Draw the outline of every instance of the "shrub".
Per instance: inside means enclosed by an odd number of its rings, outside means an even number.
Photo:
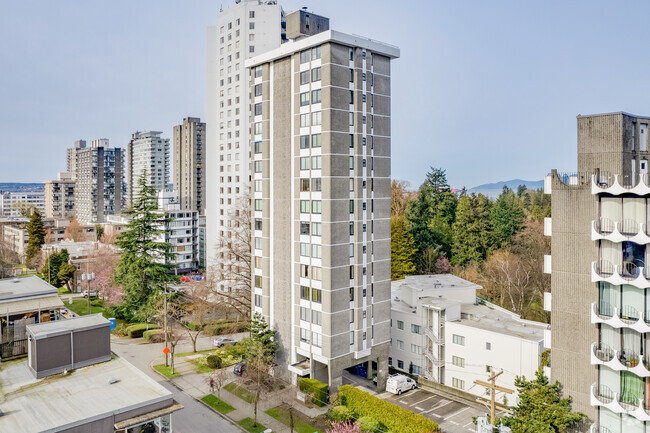
[[[358,421],[362,432],[375,433],[383,433],[385,430],[384,426],[378,421],[368,416],[362,416]]]
[[[159,327],[158,325],[150,324],[138,324],[132,325],[127,327],[126,331],[129,338],[137,338],[142,337],[144,332],[148,330],[158,329]]]
[[[234,333],[243,332],[247,330],[247,322],[241,321],[240,322],[226,321],[221,319],[216,321],[208,323],[205,327],[203,331],[204,335],[215,336]]]
[[[141,334],[145,342],[150,343],[155,343],[164,340],[164,335],[163,333],[164,331],[160,329],[152,329],[145,331]]]
[[[353,413],[361,417],[367,416],[376,420],[385,426],[389,430],[402,433],[418,433],[432,431],[438,431],[438,424],[421,415],[411,412],[391,403],[387,402],[349,385],[344,385],[339,388],[339,393],[345,406]]]
[[[207,358],[206,362],[208,367],[215,369],[221,368],[222,364],[222,359],[217,355],[208,355]]]
[[[338,405],[333,407],[329,412],[329,416],[333,422],[345,422],[349,421],[353,419],[353,415],[347,407],[342,405]]]
[[[127,330],[128,326],[126,323],[122,322],[118,322],[115,328],[112,332],[113,334],[121,336],[127,336]]]
[[[312,397],[312,402],[316,405],[320,407],[325,406],[328,401],[328,385],[321,382],[315,379],[305,378],[300,379],[299,387],[301,391],[310,394]]]

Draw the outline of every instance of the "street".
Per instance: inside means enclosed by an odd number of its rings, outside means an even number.
[[[116,354],[129,362],[167,389],[172,392],[175,400],[184,406],[184,409],[173,414],[172,423],[174,433],[193,433],[212,432],[241,433],[241,429],[232,425],[210,409],[173,386],[159,375],[150,369],[150,365],[154,360],[163,356],[162,351],[164,344],[135,344],[127,339],[111,337],[111,349]],[[212,348],[212,337],[202,337],[197,342],[197,350]],[[179,343],[175,352],[179,353],[193,350],[190,340]],[[210,390],[206,389],[205,394]]]

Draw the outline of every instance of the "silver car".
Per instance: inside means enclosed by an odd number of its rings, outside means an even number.
[[[217,337],[219,338],[215,338],[213,343],[215,347],[221,348],[227,345],[233,345],[237,343],[238,342],[234,339],[230,337]]]

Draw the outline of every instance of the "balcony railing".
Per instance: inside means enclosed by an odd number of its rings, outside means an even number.
[[[594,344],[594,354],[600,361],[607,362],[611,361],[614,357],[614,350],[607,345],[602,343]]]
[[[592,176],[592,181],[591,190],[592,194],[607,193],[614,195],[618,195],[626,193],[630,193],[640,195],[647,195],[650,191],[649,179],[647,174],[640,174],[635,176],[627,175],[620,175],[605,173],[600,173],[600,174]]]
[[[438,344],[439,345],[444,344],[444,339],[440,336],[436,335],[432,327],[424,327],[425,334],[434,344]]]
[[[440,359],[435,355],[433,350],[430,346],[425,349],[425,355],[430,362],[431,362],[433,366],[438,367],[443,367],[445,363],[444,359]]]
[[[638,310],[632,306],[628,305],[623,305],[620,310],[620,318],[630,324],[638,321],[641,316]]]
[[[600,260],[596,262],[596,272],[601,276],[609,276],[613,275],[614,271],[614,266],[612,262],[605,260]]]
[[[614,393],[610,388],[605,385],[599,385],[593,384],[596,385],[592,387],[592,390],[596,399],[600,401],[602,404],[606,404],[610,403],[614,401]]]
[[[610,234],[614,231],[615,223],[609,218],[602,217],[595,221],[595,228],[598,233],[604,235]]]
[[[639,363],[639,355],[635,351],[628,349],[624,348],[619,354],[619,361],[626,367],[631,368],[636,367]]]

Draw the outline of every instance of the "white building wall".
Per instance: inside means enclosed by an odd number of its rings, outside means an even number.
[[[389,365],[404,372],[408,372],[411,363],[415,366],[413,374],[423,374],[426,367],[425,356],[426,343],[425,339],[423,317],[418,313],[414,313],[392,310],[391,313],[392,324],[391,331],[391,340]],[[420,334],[412,332],[412,325],[420,326]],[[403,323],[403,329],[399,329],[400,323]]]
[[[37,209],[44,215],[45,209],[45,192],[39,192],[17,193],[11,192],[0,195],[1,199],[0,204],[1,204],[2,216],[13,217],[20,217],[21,215],[20,210],[16,207],[22,203],[24,203]]]

